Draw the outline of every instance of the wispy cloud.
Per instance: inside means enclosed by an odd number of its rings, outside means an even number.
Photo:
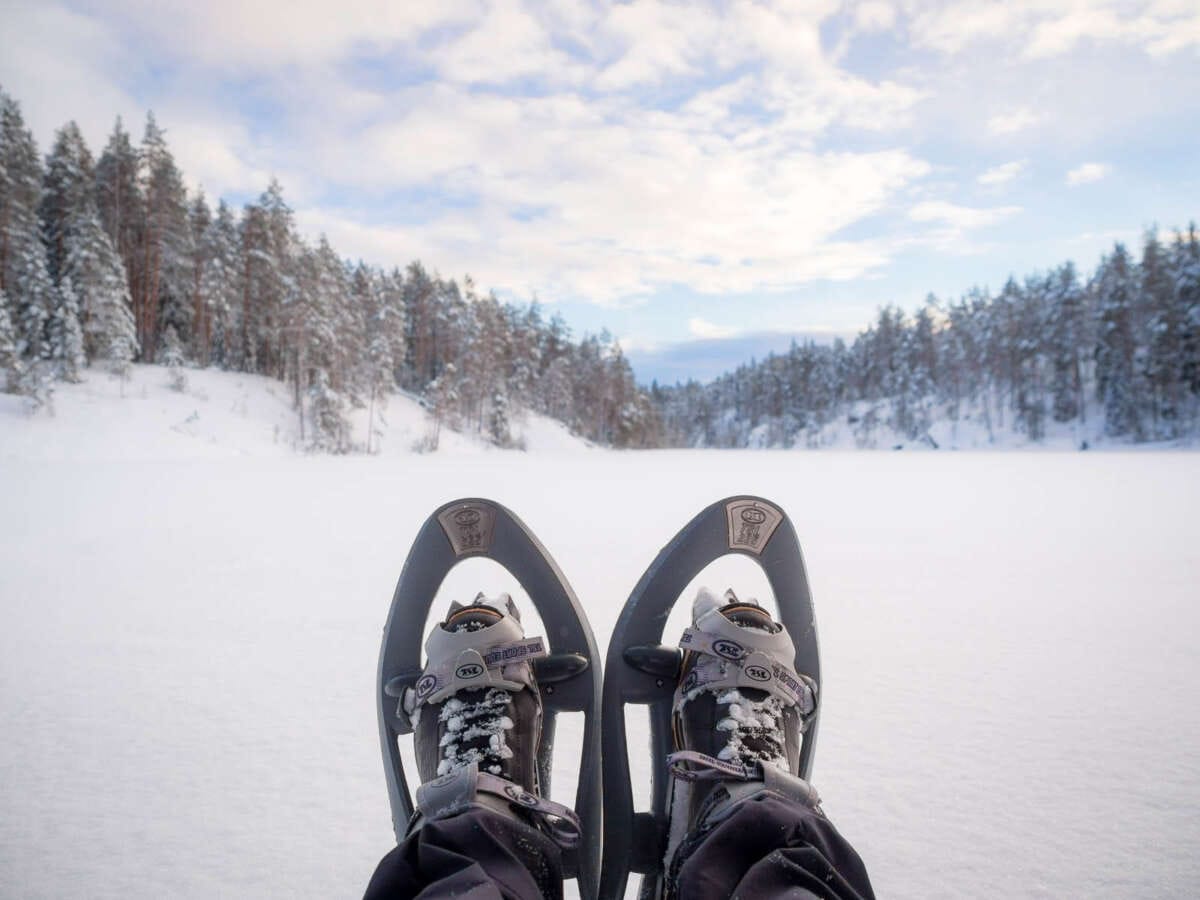
[[[1010,182],[1021,174],[1026,168],[1026,161],[1012,161],[987,169],[976,178],[978,183],[987,186],[996,186]]]
[[[914,222],[943,224],[958,229],[970,229],[984,227],[994,224],[1020,212],[1021,208],[1017,206],[1010,206],[987,208],[972,208],[941,201],[928,201],[918,204],[910,210],[909,216]]]
[[[1089,162],[1070,170],[1066,176],[1066,185],[1075,186],[1096,182],[1102,180],[1111,174],[1112,168],[1108,164]]]
[[[1200,10],[1193,3],[1164,0],[1095,0],[1083,4],[1070,0],[983,0],[971,3],[934,3],[917,7],[910,28],[914,43],[953,55],[979,43],[1006,44],[1020,48],[1020,54],[1031,59],[1063,56],[1085,43],[1096,45],[1115,44],[1138,48],[1152,56],[1166,55],[1200,45]]]
[[[1025,130],[1039,122],[1042,117],[1032,110],[1026,107],[1022,107],[993,115],[987,121],[987,129],[990,134],[999,136],[1013,134]]]
[[[700,318],[690,318],[688,324],[688,330],[691,335],[698,338],[725,338],[730,337],[738,333],[738,329],[732,327],[716,325]]]

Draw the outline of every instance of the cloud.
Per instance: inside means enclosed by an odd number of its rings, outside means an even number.
[[[991,116],[987,121],[987,129],[990,134],[999,136],[1013,134],[1026,129],[1039,122],[1042,116],[1026,107],[1021,107]]]
[[[1066,176],[1066,185],[1071,186],[1076,186],[1096,182],[1105,178],[1111,173],[1112,169],[1110,165],[1099,163],[1084,163],[1068,172]]]
[[[896,9],[892,4],[878,0],[867,0],[856,7],[854,15],[855,26],[858,30],[867,32],[880,31],[885,31],[892,28],[896,20]]]
[[[955,55],[978,43],[1008,44],[1027,59],[1050,58],[1065,55],[1082,44],[1134,46],[1152,56],[1162,56],[1200,45],[1200,11],[1195,4],[1176,0],[1092,0],[1083,4],[1070,0],[986,0],[970,3],[930,3],[914,12],[909,31],[915,44]]]
[[[1026,161],[1013,161],[990,168],[977,177],[977,183],[987,186],[996,186],[1010,182],[1022,173],[1026,167]]]
[[[688,322],[688,329],[690,334],[698,338],[724,338],[731,337],[738,333],[738,329],[725,326],[716,325],[700,318],[691,318]]]
[[[960,230],[979,228],[995,224],[1020,212],[1022,207],[1012,206],[989,208],[971,208],[940,201],[927,201],[916,205],[909,211],[909,218],[916,222],[925,223],[939,223]]]

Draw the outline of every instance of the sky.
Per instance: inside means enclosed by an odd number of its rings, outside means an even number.
[[[1174,230],[1200,215],[1200,5],[1193,0],[1015,0],[959,3],[865,0],[587,3],[456,0],[418,3],[119,0],[4,0],[0,5],[0,87],[17,99],[44,152],[58,127],[74,118],[98,154],[119,114],[136,137],[152,109],[191,187],[241,205],[278,177],[304,236],[326,234],[340,254],[389,267],[418,259],[447,278],[466,275],[509,301],[536,299],[579,333],[607,328],[621,342],[641,379],[706,378],[798,339],[853,337],[885,303],[914,311],[930,292],[946,300],[1074,259],[1086,272],[1115,241],[1137,242],[1146,227]]]

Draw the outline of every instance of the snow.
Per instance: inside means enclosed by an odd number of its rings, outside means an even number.
[[[165,460],[295,456],[302,445],[287,385],[264,376],[209,370],[185,370],[187,388],[182,393],[169,389],[169,371],[162,366],[134,365],[127,381],[93,368],[81,384],[56,383],[50,408],[28,416],[22,397],[0,393],[0,459],[59,460]],[[408,457],[430,429],[429,418],[414,397],[398,394],[391,397],[383,414],[382,437],[371,440],[378,455]],[[587,449],[589,445],[555,421],[531,412],[515,418],[513,434],[531,452],[566,452]],[[496,451],[481,438],[441,428],[438,449],[458,453]],[[361,448],[367,442],[368,410],[351,410],[351,440]]]
[[[568,573],[604,648],[623,600],[659,548],[704,504],[733,493],[760,493],[781,503],[798,527],[816,599],[825,671],[814,781],[832,819],[862,854],[881,898],[1189,896],[1200,879],[1200,738],[1198,625],[1200,457],[1193,453],[1063,453],[621,452],[493,452],[466,438],[449,452],[420,455],[391,450],[406,414],[396,400],[383,456],[319,457],[294,453],[286,440],[286,397],[250,387],[256,379],[189,372],[190,394],[176,397],[148,382],[165,372],[139,368],[121,401],[102,375],[55,395],[55,417],[27,418],[3,397],[0,426],[0,897],[356,897],[392,840],[372,699],[380,629],[407,547],[429,511],[456,496],[490,496],[518,511]],[[480,562],[456,568],[436,606],[514,587],[485,581],[489,568]],[[766,598],[749,561],[738,558],[709,573],[709,585]],[[569,797],[578,721],[560,725],[554,799]],[[644,779],[649,763],[633,737],[634,769]],[[667,629],[677,636],[689,604],[681,602]],[[528,634],[543,633],[524,605]]]

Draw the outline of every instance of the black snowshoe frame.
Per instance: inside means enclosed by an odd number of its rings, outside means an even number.
[[[779,507],[757,496],[735,496],[710,505],[685,526],[658,555],[632,591],[615,626],[607,654],[603,695],[604,849],[600,888],[602,898],[623,898],[630,871],[644,875],[639,896],[645,900],[662,897],[663,860],[668,841],[670,780],[665,758],[673,750],[671,724],[673,698],[682,653],[674,646],[662,646],[663,631],[672,607],[691,580],[710,562],[728,554],[745,554],[762,566],[776,600],[781,620],[796,645],[795,670],[816,680],[816,708],[809,718],[801,748],[799,776],[808,780],[813,763],[821,695],[818,645],[813,606],[799,542],[790,520]],[[651,810],[635,812],[626,739],[625,704],[649,705],[652,768]]]
[[[533,663],[541,691],[544,716],[538,759],[539,784],[544,796],[549,794],[556,714],[560,712],[584,712],[584,729],[574,810],[579,817],[584,835],[580,847],[563,855],[564,874],[577,879],[580,896],[588,900],[597,896],[601,851],[600,708],[602,677],[600,658],[592,631],[571,587],[545,548],[514,513],[489,499],[471,498],[444,504],[426,520],[410,550],[396,587],[383,635],[378,675],[377,696],[381,745],[396,839],[402,841],[414,808],[410,782],[401,760],[398,737],[414,730],[399,703],[405,689],[414,686],[421,673],[425,622],[438,590],[449,570],[464,559],[483,556],[501,564],[518,580],[531,599],[545,627],[550,655]]]

